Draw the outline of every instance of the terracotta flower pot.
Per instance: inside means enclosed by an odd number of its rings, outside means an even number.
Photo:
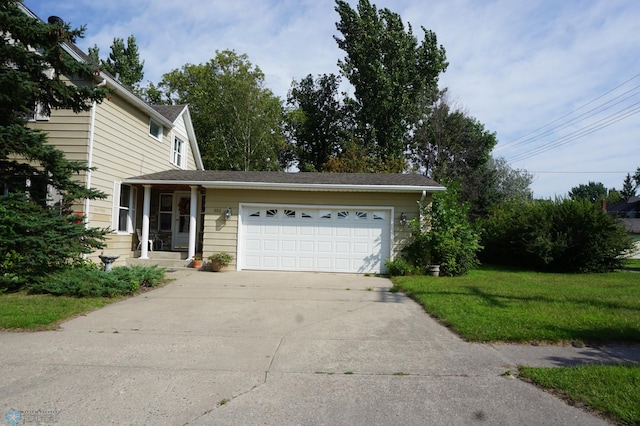
[[[200,269],[202,266],[202,260],[193,260],[191,266],[196,269]]]

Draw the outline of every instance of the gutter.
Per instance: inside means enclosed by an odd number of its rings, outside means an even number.
[[[420,193],[443,191],[447,188],[440,186],[429,186],[431,187],[417,186],[383,185],[315,184],[292,184],[269,182],[248,182],[226,181],[199,181],[177,180],[156,180],[134,179],[124,179],[122,183],[129,184],[168,185],[195,185],[210,189],[242,189],[265,190],[311,191],[326,192],[330,191],[337,192],[397,192],[401,193],[422,192]]]

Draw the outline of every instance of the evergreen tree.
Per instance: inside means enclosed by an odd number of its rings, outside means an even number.
[[[99,59],[99,49],[97,45],[89,49],[89,56],[106,71],[118,79],[119,82],[128,87],[137,93],[139,90],[139,84],[142,80],[144,76],[143,68],[145,62],[140,60],[137,44],[134,36],[130,34],[125,45],[124,39],[120,38],[115,38],[110,48],[110,54],[106,60]]]
[[[74,181],[74,175],[87,170],[86,164],[68,161],[60,150],[48,144],[46,134],[27,125],[36,116],[49,116],[52,109],[70,109],[77,113],[90,110],[92,101],[100,102],[107,93],[106,89],[67,83],[63,76],[91,81],[95,68],[91,65],[73,60],[62,45],[82,36],[84,28],[74,29],[61,22],[45,23],[29,15],[19,2],[11,0],[0,0],[0,29],[2,36],[0,43],[0,165],[0,280],[0,287],[15,287],[65,264],[69,260],[102,247],[105,230],[86,228],[80,223],[83,217],[72,216],[71,208],[75,200],[87,198],[94,199],[105,195]],[[56,204],[51,198],[51,193],[56,195]]]
[[[627,199],[631,197],[634,197],[636,193],[635,189],[636,187],[631,176],[631,174],[627,174],[623,183],[621,194],[625,199]]]

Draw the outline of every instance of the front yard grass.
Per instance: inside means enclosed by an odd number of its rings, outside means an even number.
[[[0,288],[0,330],[27,331],[49,330],[57,328],[60,323],[66,320],[123,299],[125,297],[136,294],[166,283],[170,281],[165,277],[165,269],[152,266],[117,267],[108,273],[98,269],[95,265],[88,264],[84,267],[69,268],[46,276],[39,282],[26,286],[22,291],[4,293]]]
[[[584,404],[613,419],[619,424],[632,425],[640,424],[640,365],[617,365],[590,365],[567,368],[543,368],[521,367],[519,374],[524,379],[544,388],[551,389],[570,403],[579,406]]]
[[[422,305],[432,315],[467,340],[479,342],[560,343],[579,342],[587,344],[621,343],[626,344],[640,343],[640,274],[625,271],[602,274],[549,274],[485,266],[462,277],[427,277],[423,276],[393,277],[394,289],[401,290]]]
[[[23,292],[0,294],[0,330],[25,331],[36,331],[56,329],[60,322],[76,316],[102,307],[110,303],[120,300],[122,298],[105,298],[101,297],[85,298],[45,295],[38,294],[32,295]]]
[[[640,260],[630,260],[625,263],[625,271],[602,274],[587,274],[581,275],[540,273],[487,266],[470,272],[467,276],[453,278],[412,276],[393,278],[394,290],[401,290],[418,302],[431,314],[467,340],[479,342],[559,343],[610,344],[640,344]],[[520,367],[519,377],[550,390],[578,406],[585,405],[621,424],[640,424],[640,365],[589,365],[569,368],[542,368]]]

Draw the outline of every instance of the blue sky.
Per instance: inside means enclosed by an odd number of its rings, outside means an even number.
[[[440,86],[448,88],[454,102],[496,134],[499,142],[493,154],[505,157],[514,168],[525,169],[536,175],[532,187],[536,197],[565,196],[573,186],[594,181],[620,189],[625,175],[640,167],[640,39],[637,35],[640,12],[640,2],[633,0],[529,0],[377,0],[372,3],[400,14],[405,22],[411,23],[415,34],[420,35],[420,26],[434,31],[445,48],[450,66],[440,79]],[[266,86],[284,99],[293,79],[300,79],[309,74],[338,73],[337,61],[343,57],[333,38],[338,17],[332,0],[192,0],[183,2],[160,0],[74,0],[25,0],[26,5],[44,20],[55,14],[75,26],[87,25],[85,37],[77,43],[85,50],[97,43],[104,57],[115,37],[135,36],[145,65],[145,81],[159,82],[163,74],[189,63],[199,64],[214,58],[216,50],[231,49],[247,55],[266,74]]]

